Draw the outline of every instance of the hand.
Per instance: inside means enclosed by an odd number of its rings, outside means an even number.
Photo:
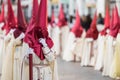
[[[40,38],[39,41],[45,48],[47,45],[46,40],[44,38]]]
[[[88,38],[87,40],[88,42],[92,42],[94,40],[92,38]]]
[[[32,48],[30,48],[27,50],[27,54],[33,54],[34,52]]]
[[[1,29],[4,25],[4,22],[0,23],[0,27]]]
[[[12,34],[15,30],[16,29],[11,29],[9,33]]]

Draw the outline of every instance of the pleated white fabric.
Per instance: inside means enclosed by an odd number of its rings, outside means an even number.
[[[108,35],[106,42],[106,49],[105,47],[106,51],[104,57],[104,64],[103,73],[101,73],[105,76],[109,76],[110,74],[111,65],[113,60],[114,46],[113,47],[114,38],[112,36]]]
[[[60,55],[60,31],[59,27],[54,27],[52,30],[52,34],[51,34],[53,42],[54,42],[54,48],[56,52],[56,55]]]
[[[74,55],[73,51],[75,46],[75,42],[76,38],[73,32],[70,32],[67,40],[65,49],[63,53],[63,60],[68,61],[73,61],[74,59]]]
[[[104,47],[105,41],[105,36],[101,36],[101,34],[99,34],[97,44],[98,44],[97,57],[95,66],[95,70],[99,70],[102,69],[103,65],[103,61],[104,53],[104,49],[105,45]]]
[[[81,66],[88,66],[90,64],[90,60],[92,49],[93,39],[91,38],[86,38],[84,44],[83,48],[84,46],[83,53],[81,62]]]

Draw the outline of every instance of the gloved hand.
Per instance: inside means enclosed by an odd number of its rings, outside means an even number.
[[[30,48],[27,50],[27,54],[33,54],[34,52],[32,48]]]
[[[40,38],[39,41],[43,46],[43,47],[47,47],[46,39],[42,38]]]
[[[0,27],[1,29],[4,25],[4,22],[0,23]]]
[[[87,40],[86,38],[87,42],[92,42],[93,40],[93,38],[87,38]]]
[[[15,30],[16,29],[11,29],[9,33],[12,34]]]

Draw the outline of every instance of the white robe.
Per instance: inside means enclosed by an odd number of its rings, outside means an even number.
[[[9,41],[11,38],[11,34],[5,35],[5,33],[7,32],[3,31],[3,35],[1,35],[1,42],[0,55],[0,62],[1,66],[0,64],[1,68],[1,72],[0,72],[2,76],[2,68],[4,61],[4,59],[6,55],[6,49],[9,43]]]
[[[64,27],[60,28],[60,34],[61,32],[60,37],[60,42],[61,46],[60,44],[61,55],[63,58],[65,48],[66,46],[67,40],[68,42],[69,31],[69,27],[67,26],[62,26]]]
[[[111,66],[110,73],[110,77],[116,79],[120,79],[120,33],[118,33],[116,40],[115,46],[115,50],[114,54],[113,58],[114,56]]]
[[[104,55],[104,64],[103,73],[101,73],[105,76],[109,76],[110,74],[111,65],[113,60],[114,46],[113,47],[114,38],[112,36],[108,35],[106,42],[106,49],[105,47],[106,51]]]
[[[3,57],[2,59],[3,51],[4,39],[5,34],[4,31],[3,32],[1,28],[3,27],[4,23],[0,23],[0,76],[2,72],[2,61]]]
[[[6,52],[3,62],[4,63],[2,67],[2,73],[1,80],[17,80],[15,79],[20,80],[21,80],[20,76],[21,78],[20,73],[21,75],[20,70],[21,62],[21,58],[20,53],[21,55],[21,49],[18,48],[18,47],[21,43],[21,37],[20,39],[21,34],[18,38],[15,39],[13,33],[10,40],[10,41],[6,49]],[[8,67],[9,65],[9,69]]]
[[[38,80],[40,77],[40,80],[58,80],[57,65],[56,60],[51,62],[50,62],[46,59],[45,58],[42,62],[34,52],[33,54],[33,80]],[[24,46],[23,51],[23,64],[22,68],[23,66],[22,71],[22,80],[29,80],[29,63],[27,62],[29,62],[26,56],[28,56],[28,52],[26,51],[30,48],[29,47],[26,43],[23,43]],[[46,54],[47,59],[48,58],[51,59],[52,59],[52,57],[50,58],[50,54],[49,56],[50,53],[51,54],[50,52],[47,56]],[[49,50],[47,49],[43,49],[47,52]]]
[[[92,52],[91,54],[92,50],[93,39],[91,38],[86,38],[84,44],[83,49],[83,53],[81,62],[81,66],[88,66],[91,62],[91,58],[90,60],[91,57]]]
[[[81,37],[76,38],[75,45],[73,52],[75,55],[75,60],[77,61],[81,61],[82,56],[83,52],[84,41],[85,39],[86,32],[84,30],[81,36]]]
[[[93,66],[95,66],[97,54],[98,44],[97,45],[97,40],[94,40],[92,44],[91,42],[92,46],[90,47],[92,47],[91,51],[90,60],[90,64],[88,65]]]
[[[75,42],[76,38],[73,32],[70,32],[67,40],[68,40],[65,45],[66,45],[65,49],[63,53],[63,60],[68,61],[73,61],[74,59],[74,55],[73,51],[75,46]]]
[[[103,61],[104,53],[104,49],[105,45],[104,47],[105,41],[105,36],[103,36],[100,34],[99,33],[97,44],[98,44],[97,57],[95,66],[95,70],[101,70],[103,66]]]
[[[60,31],[59,27],[54,27],[52,30],[52,39],[54,43],[54,48],[56,52],[56,55],[60,55]]]
[[[4,38],[2,34],[0,34],[0,45],[1,43],[0,50],[0,76],[2,72],[2,58],[3,52],[2,54],[3,50]]]

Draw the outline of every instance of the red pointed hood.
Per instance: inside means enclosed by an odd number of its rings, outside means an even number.
[[[40,3],[40,5],[38,11],[36,22],[32,25],[31,24],[32,28],[32,29],[28,31],[28,32],[25,37],[24,41],[28,43],[31,48],[33,48],[35,53],[41,60],[45,59],[42,49],[42,44],[39,43],[39,38],[45,38],[46,39],[46,43],[47,43],[49,48],[51,48],[53,45],[53,43],[51,39],[49,38],[47,28],[47,0],[41,0]]]
[[[105,25],[105,28],[109,28],[110,26],[110,19],[109,8],[107,6],[106,11],[105,22],[104,21]]]
[[[96,25],[97,17],[97,13],[95,13],[93,20],[90,26],[91,29],[95,30],[96,29]]]
[[[17,7],[18,5],[17,10],[17,27],[15,31],[14,32],[14,36],[16,39],[19,35],[20,36],[21,33],[26,31],[27,24],[24,17],[22,10],[21,4],[20,0],[18,0],[18,2]]]
[[[110,25],[110,35],[114,37],[116,37],[120,27],[119,19],[118,10],[116,6],[115,7],[113,10],[112,17]]]
[[[119,33],[120,33],[120,28],[119,28]],[[120,17],[119,17],[119,21],[120,21]],[[120,22],[119,22],[120,23]]]
[[[75,34],[76,37],[80,37],[82,35],[83,29],[81,25],[80,18],[78,11],[77,9],[76,14],[76,20],[74,25],[71,31]]]
[[[105,28],[101,31],[101,35],[106,35],[108,33],[106,31],[109,27],[110,29],[110,18],[109,9],[110,8],[106,7],[106,14],[104,23],[106,24],[104,24]]]
[[[4,22],[5,21],[4,14],[4,4],[3,2],[2,7],[0,17],[0,22]]]
[[[48,36],[47,29],[47,0],[41,0],[38,12],[37,22],[37,26],[41,29],[43,36],[43,37],[47,37]],[[44,14],[43,15],[43,13],[44,13]]]
[[[6,34],[9,33],[10,29],[12,28],[16,28],[17,26],[17,24],[15,20],[14,12],[12,8],[12,4],[11,4],[10,0],[8,0],[8,10],[7,15],[8,13],[7,18],[7,25],[5,26]]]
[[[48,34],[47,27],[47,0],[41,0],[38,12],[38,16],[37,21],[42,34],[42,37],[46,38],[46,41],[49,47],[51,48],[53,45],[53,41],[52,43],[51,37],[50,39]],[[44,14],[43,15],[43,13],[44,13]]]
[[[63,5],[61,4],[60,10],[58,18],[58,25],[59,27],[63,27],[63,26],[67,25],[67,20],[66,22],[65,15],[63,9]]]
[[[38,6],[39,8],[38,0],[33,0],[33,4],[32,13],[32,17],[30,21],[30,24],[34,24],[36,21],[36,20],[38,13]]]
[[[27,22],[26,24],[25,18],[22,11],[21,2],[22,1],[18,0],[18,7],[17,12],[18,10],[17,15],[18,22],[17,20],[18,25],[18,29],[19,27],[24,33],[27,26]]]
[[[37,21],[36,18],[37,20],[38,11],[39,3],[38,5],[38,0],[33,0],[32,15],[32,17],[30,21],[29,25],[27,29],[26,34],[30,32],[34,27],[33,25],[35,25]]]
[[[86,36],[88,38],[93,38],[95,41],[97,39],[99,31],[98,33],[98,31],[96,27],[97,16],[95,12],[95,14],[93,20],[90,26],[90,29],[87,31]]]

